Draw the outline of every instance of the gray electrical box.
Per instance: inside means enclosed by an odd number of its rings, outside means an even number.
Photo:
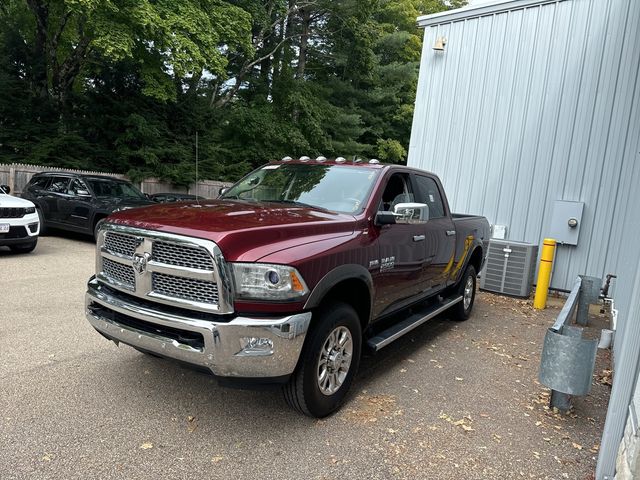
[[[551,219],[551,223],[548,237],[554,239],[559,243],[567,245],[577,245],[582,221],[584,202],[579,202],[558,200],[554,202],[553,213]]]
[[[530,293],[534,275],[538,250],[538,246],[528,243],[505,240],[491,239],[489,243],[486,264],[481,276],[480,289],[497,293],[520,297],[528,297]]]

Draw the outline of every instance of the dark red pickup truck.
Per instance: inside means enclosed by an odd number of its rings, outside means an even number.
[[[312,160],[303,157],[299,160],[284,159],[258,168],[213,201],[157,205],[119,212],[108,217],[97,237],[97,274],[89,280],[85,308],[88,320],[104,337],[154,355],[176,359],[223,378],[266,383],[281,383],[289,405],[306,414],[322,418],[340,407],[357,370],[362,349],[378,350],[444,310],[452,319],[463,320],[469,316],[474,302],[476,276],[484,262],[490,227],[485,217],[452,215],[439,180],[434,174],[401,166],[383,165],[376,161]]]

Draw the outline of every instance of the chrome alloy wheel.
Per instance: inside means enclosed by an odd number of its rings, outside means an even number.
[[[472,276],[468,276],[465,285],[464,289],[463,298],[464,309],[467,310],[471,303],[473,296],[474,286],[474,282]]]
[[[347,327],[339,326],[332,331],[326,339],[319,355],[317,369],[317,381],[321,393],[328,396],[334,394],[342,385],[349,371],[353,356],[353,341],[351,333]]]

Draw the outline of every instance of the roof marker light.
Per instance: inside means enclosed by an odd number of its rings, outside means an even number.
[[[343,157],[337,157],[335,160],[336,163],[345,163],[346,161],[347,160]]]
[[[288,156],[286,156],[282,158],[281,161],[286,162],[293,160],[292,159],[292,157]]]
[[[370,161],[369,159],[369,164],[380,164],[380,161],[377,159],[371,159]]]
[[[322,156],[318,156],[316,159],[317,162],[324,162],[328,159],[326,157]]]
[[[301,161],[305,162],[310,160],[310,157],[306,156],[302,156],[298,159]]]

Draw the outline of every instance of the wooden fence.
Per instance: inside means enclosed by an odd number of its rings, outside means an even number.
[[[95,175],[106,175],[117,178],[129,180],[125,175],[112,173],[70,169],[22,164],[0,164],[0,184],[4,184],[9,185],[12,194],[19,196],[26,185],[34,174],[42,172],[62,172]],[[216,198],[221,188],[228,187],[232,183],[210,180],[202,180],[195,184],[188,187],[176,187],[157,178],[149,178],[135,184],[142,192],[150,194],[167,192],[176,193],[184,193],[197,194],[206,198]]]

